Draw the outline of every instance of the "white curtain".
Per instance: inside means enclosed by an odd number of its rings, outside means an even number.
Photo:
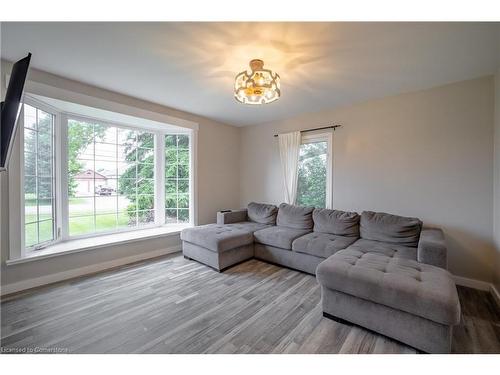
[[[280,156],[283,180],[284,184],[285,202],[289,204],[294,204],[296,199],[297,191],[298,169],[299,154],[301,141],[301,133],[298,131],[278,135]]]

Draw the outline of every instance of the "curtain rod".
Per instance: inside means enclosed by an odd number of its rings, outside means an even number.
[[[314,131],[327,129],[331,129],[336,130],[336,128],[343,126],[341,125],[333,125],[331,126],[321,127],[317,128],[304,130],[300,131],[301,133]],[[275,134],[274,137],[278,137],[278,134]]]

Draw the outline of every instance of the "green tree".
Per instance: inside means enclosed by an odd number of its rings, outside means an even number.
[[[24,162],[25,174],[25,186],[26,204],[30,205],[35,204],[38,198],[40,204],[51,204],[52,193],[53,159],[53,122],[52,115],[39,110],[37,110],[37,119],[36,123],[32,125],[34,130],[26,129],[24,133],[24,142],[25,158]]]
[[[90,144],[94,142],[94,139],[98,140],[103,138],[106,131],[106,127],[90,123],[78,121],[70,119],[68,122],[68,193],[70,197],[74,197],[76,192],[77,184],[75,176],[82,172],[84,166],[78,159],[81,154]]]
[[[24,172],[25,176],[24,179],[24,183],[25,203],[28,205],[32,205],[36,204],[36,182],[37,144],[37,132],[27,129],[24,132]]]
[[[326,207],[326,201],[327,151],[327,142],[316,142],[302,145],[300,149],[297,194],[297,204],[305,206]]]
[[[26,105],[25,107],[24,154],[24,185],[25,203],[28,209],[25,213],[25,242],[26,246],[30,246],[53,239],[54,234],[52,217],[53,195],[53,163],[54,159],[53,132],[53,116],[47,113]]]
[[[185,135],[169,135],[165,137],[166,167],[165,175],[166,177],[166,184],[165,188],[166,192],[165,202],[167,222],[189,222],[189,136]]]
[[[125,144],[125,159],[131,166],[119,177],[119,194],[126,196],[130,201],[127,211],[131,219],[135,219],[136,211],[141,222],[152,222],[154,218],[153,207],[154,209],[154,135],[150,133],[138,133],[130,131],[127,136]],[[166,191],[165,204],[167,219],[182,222],[189,222],[189,135],[167,135],[164,140],[165,144],[165,187]]]
[[[154,207],[154,134],[145,132],[140,132],[128,131],[124,146],[125,158],[129,166],[119,178],[118,184],[119,194],[124,195],[131,201],[127,208],[127,212],[131,220],[135,220],[136,214],[141,222],[150,222],[154,221],[154,212],[152,211]]]

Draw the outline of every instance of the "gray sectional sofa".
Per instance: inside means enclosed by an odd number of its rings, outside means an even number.
[[[278,206],[250,202],[247,209],[217,213],[217,223],[182,230],[181,236],[184,257],[201,262],[219,271],[246,260],[254,258],[306,272],[315,275],[321,287],[323,312],[326,317],[350,322],[391,337],[423,351],[433,353],[450,353],[452,328],[460,322],[460,306],[455,285],[450,274],[446,269],[447,261],[446,248],[442,230],[422,228],[422,223],[419,219],[372,212],[357,213],[282,204]]]

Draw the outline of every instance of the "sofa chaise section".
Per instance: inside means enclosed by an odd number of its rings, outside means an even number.
[[[219,272],[234,265],[254,257],[254,241],[253,232],[267,228],[275,223],[277,207],[272,205],[250,203],[247,209],[225,212],[219,212],[217,216],[217,224],[211,224],[185,229],[181,232],[182,247],[183,255],[187,258],[195,260],[211,267]]]
[[[418,219],[380,213],[363,212],[361,216],[361,238],[345,249],[337,252],[319,265],[316,272],[317,279],[321,286],[323,313],[328,317],[345,320],[393,338],[426,352],[435,353],[450,353],[453,326],[460,322],[460,306],[455,284],[449,272],[442,268],[417,261],[418,256],[427,257],[431,260],[446,258],[442,251],[443,245],[434,236],[431,254],[440,253],[439,257],[422,254],[429,249],[420,244],[422,233],[422,224]]]
[[[342,250],[320,264],[317,269],[317,279],[321,286],[323,312],[329,317],[342,319],[390,337],[428,353],[449,353],[451,349],[452,327],[460,322],[460,307],[455,285],[449,273],[444,269],[402,258],[398,258],[376,253],[360,253],[353,250]]]
[[[181,233],[182,247],[183,255],[187,258],[198,261],[215,269],[221,271],[235,264],[253,257],[253,237],[252,232],[220,225],[216,224],[209,224],[207,225],[184,229]]]

